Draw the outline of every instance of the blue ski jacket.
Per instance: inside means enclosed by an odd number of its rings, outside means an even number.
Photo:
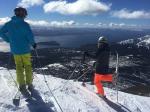
[[[31,44],[32,46],[35,42],[33,34],[29,25],[29,24],[24,21],[24,19],[14,16],[13,16],[10,21],[5,24],[0,30],[0,38],[1,36],[3,40],[9,43],[10,43],[10,48],[12,53],[15,54],[20,55],[18,54],[23,54],[30,53],[31,48],[30,50]]]

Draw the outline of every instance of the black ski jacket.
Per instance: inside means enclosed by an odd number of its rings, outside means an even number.
[[[108,44],[106,43],[101,43],[98,49],[97,50],[97,51],[94,55],[87,53],[87,57],[88,56],[92,58],[96,59],[96,68],[95,66],[96,70],[95,72],[98,74],[108,75],[106,74],[110,73],[109,68],[109,62],[110,52],[110,48]]]

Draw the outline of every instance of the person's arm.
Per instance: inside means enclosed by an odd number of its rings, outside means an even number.
[[[96,57],[96,52],[95,54],[87,53],[89,52],[84,52],[84,55],[91,58],[95,59]]]
[[[9,37],[7,35],[8,32],[7,27],[5,24],[0,30],[0,37],[5,41],[9,43]]]
[[[88,52],[88,57],[90,57],[94,59],[96,59],[98,56],[103,50],[103,48],[98,48],[96,52],[92,54],[89,54]]]

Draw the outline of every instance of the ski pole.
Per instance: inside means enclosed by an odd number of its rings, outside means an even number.
[[[74,74],[76,69],[79,67],[79,69],[82,64],[83,63],[84,63],[85,59],[85,53],[84,53],[82,58],[79,64],[81,64],[80,66],[76,66],[72,73],[71,74],[67,79],[67,80],[64,85],[63,85],[61,90],[65,89],[64,88],[67,84]],[[84,76],[83,74],[81,77]],[[55,88],[54,90],[56,90]]]
[[[85,72],[74,81],[77,81],[81,78],[87,73],[90,71],[90,67],[89,66],[86,70],[86,72]]]
[[[19,90],[19,88],[17,82],[14,78],[12,74],[9,69],[10,66],[9,66],[11,59],[11,52],[9,55],[9,59],[6,67],[8,72],[9,72],[9,74],[11,77],[17,89]]]
[[[63,110],[57,100],[50,88],[46,79],[45,75],[43,73],[44,80],[47,87],[49,91],[53,97],[59,107],[61,111],[62,112],[63,112]],[[38,49],[34,49],[37,57],[39,57],[37,50]],[[40,60],[38,58],[39,66],[42,67],[41,64]]]
[[[118,101],[118,82],[117,84],[118,80],[118,72],[119,60],[119,56],[117,50],[116,53],[117,58],[115,59],[117,59],[116,64],[116,72],[115,70],[116,76],[116,85],[117,97],[117,103]]]
[[[62,90],[61,88],[62,91],[66,85],[67,85],[70,79],[71,79],[75,72],[77,68],[79,69],[81,65],[80,66],[76,65],[74,70],[72,72],[70,76],[66,79],[68,81],[65,81],[63,85],[58,87],[53,90],[54,91],[60,88],[61,86]],[[79,73],[80,72],[76,73],[79,74]]]

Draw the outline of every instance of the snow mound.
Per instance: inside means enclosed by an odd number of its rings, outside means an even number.
[[[150,35],[147,35],[142,38],[139,38],[140,42],[136,44],[139,46],[149,46],[150,44]]]
[[[59,69],[60,68],[64,68],[64,69],[66,68],[62,65],[58,63],[53,63],[55,64],[49,64],[48,67],[54,67]]]

